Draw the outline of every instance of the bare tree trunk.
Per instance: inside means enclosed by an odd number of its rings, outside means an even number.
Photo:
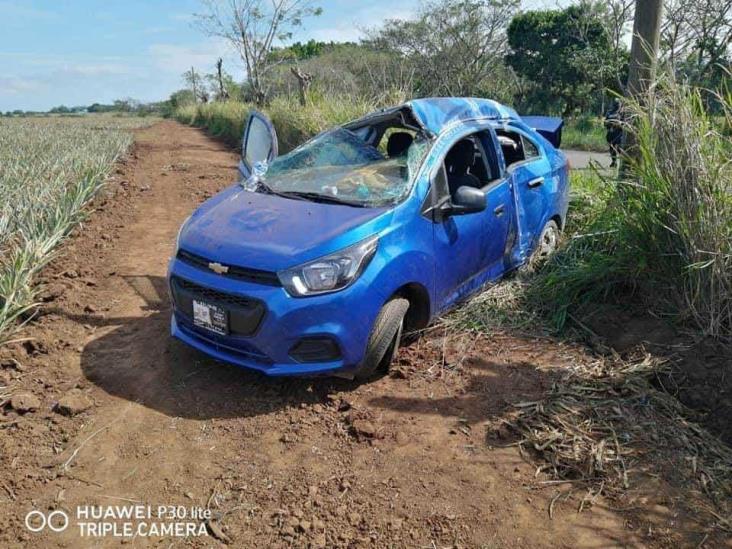
[[[293,75],[297,78],[299,86],[299,98],[301,106],[305,106],[307,103],[307,94],[309,90],[310,86],[312,82],[312,75],[301,71],[298,67],[291,67],[291,71]]]
[[[229,99],[229,95],[224,86],[223,80],[222,67],[223,62],[222,58],[219,58],[216,64],[218,85],[219,89],[218,98],[221,102]]]

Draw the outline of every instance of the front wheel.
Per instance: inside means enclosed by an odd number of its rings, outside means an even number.
[[[364,359],[354,375],[358,379],[368,379],[378,371],[387,371],[397,352],[403,329],[404,319],[409,306],[409,301],[402,298],[393,298],[383,306],[376,319],[370,335]]]

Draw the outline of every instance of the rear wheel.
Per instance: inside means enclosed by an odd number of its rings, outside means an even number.
[[[545,263],[550,256],[555,252],[559,244],[560,232],[558,224],[553,220],[549,220],[544,227],[539,237],[536,249],[531,256],[529,263],[531,267],[535,267]]]
[[[368,379],[379,371],[387,371],[397,352],[403,329],[404,318],[409,307],[409,301],[402,298],[393,298],[383,306],[376,319],[370,335],[364,359],[354,375],[358,379]]]

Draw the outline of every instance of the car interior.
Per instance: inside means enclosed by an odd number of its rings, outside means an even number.
[[[450,150],[446,156],[444,163],[450,195],[454,195],[458,188],[462,186],[467,186],[481,189],[500,178],[499,171],[495,159],[487,158],[479,134],[474,134],[458,141]]]
[[[407,154],[409,148],[412,144],[414,140],[413,136],[410,133],[402,131],[398,131],[392,133],[388,138],[386,149],[387,154],[389,158],[395,158]]]
[[[539,152],[536,146],[530,141],[522,138],[521,134],[500,129],[496,129],[496,133],[502,150],[505,162],[507,168],[513,164],[538,156]]]
[[[352,131],[366,143],[386,153],[387,158],[395,158],[405,155],[416,137],[421,131],[420,127],[409,110],[402,108],[394,108],[368,116],[343,126],[347,130]],[[383,142],[386,135],[386,143]]]

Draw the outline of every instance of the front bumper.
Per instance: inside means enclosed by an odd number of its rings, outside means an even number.
[[[217,359],[239,366],[257,370],[271,376],[298,375],[346,374],[357,367],[362,360],[373,323],[385,298],[370,285],[369,269],[351,286],[341,291],[330,294],[300,298],[290,297],[282,287],[235,280],[197,268],[174,258],[170,263],[168,281],[173,276],[219,292],[262,301],[266,306],[266,311],[252,336],[220,335],[195,326],[190,317],[173,302],[173,314],[171,320],[171,334],[191,346]],[[340,352],[340,359],[326,362],[299,362],[290,356],[290,350],[304,338],[326,337],[335,342]]]

